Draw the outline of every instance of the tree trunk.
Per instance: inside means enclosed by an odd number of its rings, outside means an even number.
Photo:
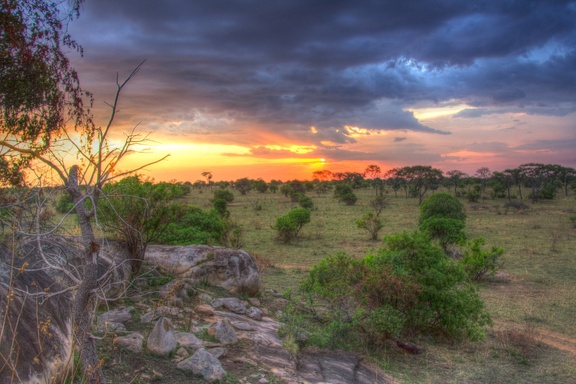
[[[79,351],[79,355],[83,370],[83,382],[94,384],[106,384],[91,330],[96,302],[95,292],[98,287],[98,257],[100,247],[96,240],[90,219],[91,213],[86,211],[84,197],[80,191],[78,180],[78,166],[73,166],[70,170],[66,187],[75,205],[81,231],[82,239],[85,249],[85,253],[83,262],[81,282],[75,295],[73,306],[73,337]]]

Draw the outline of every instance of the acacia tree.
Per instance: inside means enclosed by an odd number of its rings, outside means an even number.
[[[93,125],[89,108],[92,99],[80,86],[76,71],[71,67],[65,54],[64,49],[82,50],[68,35],[62,34],[64,23],[79,15],[79,8],[83,0],[73,0],[67,13],[62,14],[63,5],[61,1],[38,0],[4,0],[0,9],[0,133],[0,177],[3,184],[22,185],[26,182],[25,168],[44,166],[61,181],[71,198],[78,218],[84,250],[72,311],[74,340],[78,347],[85,381],[89,383],[105,383],[91,332],[91,328],[99,286],[98,265],[100,245],[94,230],[95,210],[104,185],[111,180],[139,170],[162,159],[150,163],[129,172],[116,172],[117,165],[134,147],[147,139],[131,131],[121,147],[113,147],[108,140],[117,109],[118,99],[123,88],[138,71],[141,64],[122,82],[118,81],[109,121],[103,128]],[[72,147],[77,156],[66,156]],[[84,97],[88,97],[89,103],[85,104]]]
[[[419,199],[419,204],[421,204],[427,191],[440,184],[443,174],[441,170],[428,166],[417,165],[415,166],[407,166],[402,168],[389,171],[389,176],[401,178],[405,180],[411,189]]]

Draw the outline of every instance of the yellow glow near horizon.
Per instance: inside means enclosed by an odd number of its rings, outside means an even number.
[[[312,146],[292,145],[287,146],[275,145],[266,145],[262,147],[272,150],[276,150],[278,151],[282,150],[286,150],[296,154],[304,154],[309,153],[316,149],[316,146]]]
[[[421,120],[431,119],[453,115],[465,109],[471,109],[469,105],[463,104],[457,104],[459,105],[443,106],[427,108],[413,108],[407,110],[413,113],[416,119]]]

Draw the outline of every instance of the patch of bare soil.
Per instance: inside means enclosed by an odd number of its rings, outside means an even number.
[[[576,339],[570,337],[566,335],[551,331],[541,328],[532,326],[528,327],[500,320],[495,320],[496,329],[502,331],[514,331],[519,332],[537,342],[540,342],[557,349],[568,352],[576,356]]]

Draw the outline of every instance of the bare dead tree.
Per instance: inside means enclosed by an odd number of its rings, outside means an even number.
[[[97,298],[101,283],[98,273],[98,262],[100,255],[101,245],[94,228],[97,223],[96,210],[104,185],[113,180],[133,173],[164,160],[166,156],[128,171],[118,171],[118,164],[129,154],[133,152],[135,147],[148,141],[148,137],[139,135],[135,129],[128,133],[123,144],[115,148],[110,141],[110,133],[117,113],[120,94],[128,82],[137,74],[144,62],[141,62],[123,82],[116,78],[117,87],[114,100],[110,105],[111,111],[107,125],[78,134],[75,130],[64,130],[62,135],[51,144],[48,151],[38,152],[26,145],[25,141],[9,135],[0,138],[0,144],[4,155],[23,156],[29,157],[51,170],[62,183],[72,200],[78,219],[84,251],[83,258],[73,303],[73,334],[75,342],[78,347],[84,378],[87,383],[102,384],[106,382],[101,367],[91,330]],[[65,148],[75,147],[75,156],[67,155]],[[71,160],[80,163],[69,164]],[[47,267],[57,267],[48,263]]]

